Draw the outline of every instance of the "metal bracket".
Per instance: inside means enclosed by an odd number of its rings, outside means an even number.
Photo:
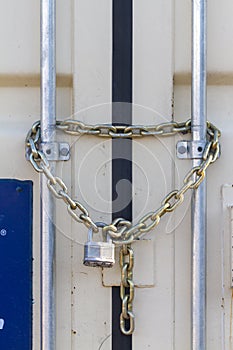
[[[46,157],[49,161],[66,161],[70,159],[70,147],[68,143],[60,142],[50,142],[46,143],[42,143],[40,144],[41,150],[45,153]]]
[[[143,240],[138,240],[133,243],[133,248],[135,257],[134,276],[134,282],[136,287],[141,288],[147,288],[154,287],[155,283],[154,268],[155,264],[154,247],[154,240],[147,240],[141,239]],[[120,286],[121,280],[121,274],[119,262],[117,259],[119,259],[119,247],[116,247],[116,262],[114,266],[110,269],[103,269],[102,276],[102,283],[104,287]],[[145,265],[147,267],[145,270]]]
[[[204,150],[206,145],[206,142],[204,141],[178,141],[176,147],[176,153],[178,158],[181,159],[201,159],[203,155]]]

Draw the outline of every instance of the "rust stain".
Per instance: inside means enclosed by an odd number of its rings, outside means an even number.
[[[207,84],[210,85],[226,85],[230,86],[233,85],[233,76],[232,72],[223,72],[225,73],[219,72],[215,72],[211,71],[213,72],[208,72],[207,77]],[[186,71],[188,72],[180,72],[175,74],[173,79],[175,85],[191,85],[191,72]]]
[[[102,286],[105,287],[104,282],[104,273],[102,268],[101,271],[101,278]]]
[[[105,285],[104,278],[104,270],[102,267],[101,272],[101,282],[103,287],[110,287],[107,285]]]

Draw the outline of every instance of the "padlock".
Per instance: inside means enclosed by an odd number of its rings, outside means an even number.
[[[112,242],[111,238],[107,235],[106,237],[106,241],[101,242],[97,242],[93,241],[93,232],[92,228],[89,228],[88,233],[88,241],[85,243],[84,248],[84,257],[83,264],[90,267],[111,267],[114,265],[115,261],[115,246]],[[98,227],[102,227],[106,224],[98,223],[97,224]]]

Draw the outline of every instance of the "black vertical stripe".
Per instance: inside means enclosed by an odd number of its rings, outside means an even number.
[[[112,111],[112,120],[113,124],[132,124],[132,31],[132,0],[113,0],[113,49],[112,72],[112,100],[113,104]],[[112,220],[119,216],[132,221],[132,195],[131,191],[132,173],[132,144],[131,140],[114,139],[112,145],[112,213]],[[112,350],[128,350],[132,349],[132,337],[123,335],[120,330],[119,323],[119,317],[121,312],[120,287],[112,287]]]
[[[112,87],[112,98],[113,102],[132,102],[132,0],[113,0],[113,64],[112,68],[113,72]],[[120,119],[125,119],[122,115]],[[130,118],[126,119],[131,119],[131,115]]]

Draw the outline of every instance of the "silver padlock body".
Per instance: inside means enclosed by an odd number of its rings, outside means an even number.
[[[84,259],[83,261],[84,265],[92,267],[111,267],[114,265],[115,261],[115,246],[113,243],[109,242],[96,242],[93,241],[85,243],[84,250]]]

